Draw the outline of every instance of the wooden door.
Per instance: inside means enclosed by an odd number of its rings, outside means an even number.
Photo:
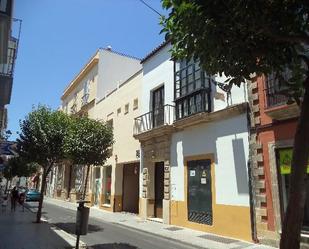
[[[163,216],[163,207],[164,189],[164,162],[156,162],[155,165],[155,217],[160,218],[164,217]]]
[[[153,127],[157,127],[164,124],[164,86],[161,87],[154,91],[153,92],[152,109],[153,107]]]
[[[122,206],[123,206],[122,210],[128,212],[134,213],[138,213],[139,211],[139,163],[135,163],[131,164],[125,164],[123,167],[123,191],[122,202],[123,202]]]
[[[188,220],[193,222],[205,224],[212,225],[212,216],[213,218],[212,209],[212,199],[211,176],[211,160],[195,160],[188,162]]]

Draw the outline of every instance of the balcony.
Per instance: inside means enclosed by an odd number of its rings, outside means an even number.
[[[10,37],[11,23],[12,19],[11,14],[12,16],[13,1],[11,0],[0,0],[0,63],[2,64],[7,63],[7,59],[8,45]]]
[[[271,87],[267,87],[269,88],[265,89],[266,100],[267,106],[265,107],[269,108],[267,109],[279,106],[284,105],[288,102],[289,98],[285,95],[279,93],[281,92],[279,91],[277,86],[273,86]]]
[[[2,106],[10,103],[11,92],[12,88],[13,78],[14,68],[17,52],[18,43],[18,39],[12,37],[9,42],[9,45],[7,53],[7,58],[6,63],[4,63],[0,64],[0,106]]]
[[[82,107],[88,104],[89,102],[89,94],[84,94],[82,97]]]
[[[265,106],[265,113],[270,117],[275,120],[284,120],[292,118],[298,117],[300,112],[299,108],[296,103],[290,104],[288,104],[289,100],[289,97],[283,94],[284,90],[283,88],[280,88],[278,80],[273,79],[275,78],[268,77],[267,80],[267,89],[265,89],[265,99],[266,97]]]
[[[171,129],[174,119],[174,109],[175,107],[171,105],[165,105],[152,111],[146,113],[134,119],[134,129],[133,131],[134,137],[139,138],[141,134],[149,134],[150,132],[154,134],[158,133],[159,134],[163,134]]]

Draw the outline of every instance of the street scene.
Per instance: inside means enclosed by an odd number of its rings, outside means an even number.
[[[0,0],[0,249],[194,249],[309,249],[309,3],[305,1],[265,1],[131,0],[68,0],[64,1],[14,0]]]

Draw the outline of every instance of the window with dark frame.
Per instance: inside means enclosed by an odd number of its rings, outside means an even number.
[[[289,148],[280,148],[276,149],[276,159],[278,176],[279,190],[280,205],[281,211],[281,215],[282,221],[287,207],[288,200],[289,198],[290,178],[291,170],[292,154],[293,148],[291,147],[287,147]],[[303,220],[302,231],[308,233],[309,231],[309,191],[306,195]],[[308,159],[307,173],[309,174],[309,161]]]
[[[275,73],[270,73],[270,74],[266,76],[266,86],[265,86],[267,102],[267,106],[268,108],[284,104],[286,104],[288,100],[287,96],[281,93],[283,91],[288,88],[280,83],[280,78],[276,77]],[[281,77],[286,80],[290,78],[291,78],[291,74],[289,71],[285,71],[283,75]]]
[[[210,112],[211,108],[210,101],[211,77],[206,74],[200,67],[199,62],[191,60],[189,61],[184,60],[177,63],[178,69],[175,73],[175,79],[174,89],[175,93],[176,115],[176,119],[180,119],[200,112]]]

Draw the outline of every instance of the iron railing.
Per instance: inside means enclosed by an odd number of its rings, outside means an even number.
[[[287,87],[281,82],[279,77],[278,77],[273,73],[272,73],[267,76],[266,77],[266,87],[265,91],[266,103],[266,108],[270,108],[286,104],[288,102],[289,98],[288,96],[283,93],[288,91],[286,91]],[[286,81],[291,77],[290,71],[287,70],[282,73],[281,77]]]
[[[7,59],[7,63],[1,64],[0,65],[0,75],[3,76],[9,77],[13,77],[15,63],[17,55],[18,39],[11,37],[8,44]]]
[[[159,108],[157,108],[138,117],[134,119],[134,135],[135,135],[154,129],[154,128],[166,125],[170,125],[173,123],[174,119],[174,106],[167,104]]]
[[[267,103],[266,107],[269,108],[286,104],[288,101],[289,97],[281,93],[280,92],[276,87],[271,87],[266,89],[265,88],[266,94],[266,99]]]
[[[88,105],[89,95],[90,94],[84,94],[82,97],[82,106],[86,105],[87,103]]]

